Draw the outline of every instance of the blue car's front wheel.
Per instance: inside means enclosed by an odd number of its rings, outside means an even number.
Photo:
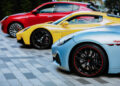
[[[73,53],[72,58],[71,56],[71,61],[72,65],[71,65],[73,70],[77,72],[78,74],[89,77],[95,76],[101,74],[107,69],[107,65],[108,63],[107,58],[104,51],[98,46],[94,44],[85,44],[81,45],[76,48],[75,49],[72,53]]]

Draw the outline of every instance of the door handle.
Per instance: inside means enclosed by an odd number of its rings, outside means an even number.
[[[51,15],[47,17],[53,17]]]

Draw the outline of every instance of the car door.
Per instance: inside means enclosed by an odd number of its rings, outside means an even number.
[[[43,23],[50,21],[52,21],[52,14],[54,10],[55,5],[53,4],[49,4],[45,5],[41,7],[38,9],[37,8],[37,13],[32,15],[29,19],[30,26],[31,25]]]
[[[53,13],[52,14],[52,20],[54,21],[59,19],[69,14],[78,10],[79,10],[79,6],[77,5],[65,3],[56,3],[55,5],[55,9]]]
[[[92,27],[102,26],[101,25],[102,20],[103,22],[103,17],[102,16],[94,15],[78,15],[76,16],[75,16],[67,20],[68,24],[69,23],[66,27],[65,25],[63,32],[62,30],[61,35],[63,37],[66,35],[79,31],[81,31],[89,29]]]

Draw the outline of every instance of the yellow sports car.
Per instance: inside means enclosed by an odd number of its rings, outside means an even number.
[[[120,18],[115,17],[113,16],[109,16],[105,13],[97,12],[86,12],[82,11],[84,12],[79,12],[73,13],[62,18],[54,22],[45,23],[41,24],[34,25],[26,28],[22,30],[16,34],[18,42],[22,43],[26,45],[32,45],[36,48],[43,49],[49,48],[52,44],[64,36],[65,36],[72,33],[79,31],[81,31],[86,30],[91,28],[89,27],[94,27],[106,25],[115,24],[120,24]]]

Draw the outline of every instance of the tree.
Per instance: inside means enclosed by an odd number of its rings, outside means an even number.
[[[32,7],[32,4],[30,0],[20,0],[20,5],[21,11],[26,12],[27,11],[31,11]]]
[[[113,12],[116,14],[117,12],[120,13],[120,0],[106,0],[105,2],[105,6],[108,8],[110,13]]]
[[[7,0],[3,0],[0,4],[1,11],[0,9],[1,12],[0,13],[1,13],[3,14],[0,16],[4,17],[2,16],[6,15],[4,16],[9,15],[13,13],[13,8],[12,10],[13,6],[12,2]]]
[[[30,11],[35,8],[39,5],[46,2],[53,1],[51,0],[3,0],[1,1],[0,2],[0,20],[4,17],[9,15],[17,13],[26,12]]]

